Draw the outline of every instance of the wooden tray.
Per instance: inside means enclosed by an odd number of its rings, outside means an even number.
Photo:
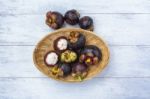
[[[70,28],[66,29],[60,29],[49,34],[40,41],[37,45],[33,53],[33,59],[36,67],[42,72],[49,77],[50,77],[56,80],[68,82],[80,82],[79,80],[75,79],[71,76],[68,76],[64,78],[57,78],[51,74],[50,67],[47,67],[44,62],[44,57],[47,52],[51,50],[55,50],[53,48],[53,42],[57,37],[62,36],[68,36],[71,31],[77,31],[84,34],[82,35],[85,35],[86,39],[86,45],[95,45],[101,49],[102,53],[102,61],[98,64],[95,66],[90,66],[89,71],[87,77],[82,81],[87,80],[92,78],[99,73],[105,68],[108,63],[109,59],[109,51],[107,46],[105,42],[99,37],[95,35],[95,33],[81,29],[75,28]]]

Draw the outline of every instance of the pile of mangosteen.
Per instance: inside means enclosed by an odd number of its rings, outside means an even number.
[[[75,25],[79,24],[80,28],[87,30],[93,31],[93,22],[92,18],[88,16],[84,16],[81,18],[80,19],[80,14],[77,10],[73,9],[68,11],[67,11],[64,16],[60,13],[56,11],[48,11],[46,15],[46,24],[53,29],[58,29],[62,27],[63,27],[64,22],[68,23],[70,25]]]
[[[86,45],[86,37],[82,34],[84,33],[75,32],[77,31],[73,31],[67,36],[61,36],[54,40],[53,42],[53,46],[55,50],[47,52],[44,58],[44,61],[47,66],[51,68],[50,71],[51,69],[52,74],[56,77],[66,77],[69,75],[70,75],[76,79],[82,80],[86,77],[88,73],[89,67],[97,64],[101,61],[102,55],[101,51],[97,46],[93,45]]]
[[[57,38],[53,41],[53,44],[54,50],[50,51],[49,52],[45,54],[44,61],[46,65],[46,66],[50,67],[51,73],[56,77],[66,77],[70,75],[70,76],[74,77],[74,78],[82,81],[88,74],[89,68],[91,66],[96,66],[101,60],[102,56],[101,49],[94,45],[86,45],[86,38],[84,34],[76,31],[73,31],[69,33],[68,36],[61,36]],[[46,24],[50,27],[54,29],[58,29],[62,27],[64,23],[65,20],[67,24],[73,25],[79,24],[79,26],[83,29],[89,30],[93,30],[93,20],[89,16],[85,16],[81,18],[80,19],[80,14],[75,10],[70,10],[66,12],[64,16],[58,12],[54,11],[54,12],[49,11],[46,15]]]

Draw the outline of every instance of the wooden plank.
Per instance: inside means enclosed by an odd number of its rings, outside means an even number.
[[[95,27],[95,32],[96,32],[98,36],[100,36],[105,39],[108,44],[113,45],[149,45],[150,43],[150,38],[149,40],[150,32],[149,28],[150,24],[150,14],[144,15],[146,14],[138,15],[129,14],[121,15],[123,14],[117,15],[112,15],[104,14],[106,15],[97,14],[91,15],[93,14],[85,14],[83,15],[88,15],[92,17],[94,19]],[[45,23],[45,15],[17,15],[13,16],[0,16],[1,23],[0,24],[0,37],[1,37],[0,41],[0,45],[34,45],[42,38],[47,34],[52,31]],[[67,25],[66,27],[72,27]]]
[[[78,10],[82,13],[150,13],[150,1],[148,0],[122,0],[124,1],[117,0],[113,0],[113,3],[112,0],[91,0],[93,1],[82,0],[78,1],[74,0],[62,0],[58,1],[52,0],[1,0],[0,3],[1,4],[0,9],[0,13],[3,14],[42,14],[49,10],[54,10],[59,11],[65,13],[65,11],[70,10],[68,9],[73,9],[73,8]]]
[[[110,51],[111,55],[110,58],[110,62],[103,72],[96,77],[102,77],[106,78],[117,77],[121,78],[124,77],[126,78],[127,77],[150,77],[150,71],[149,73],[150,67],[150,46],[110,46]],[[1,74],[0,72],[0,77],[47,77],[42,74],[42,73],[37,70],[33,63],[32,55],[34,47],[35,46],[0,46],[0,68]]]
[[[0,98],[3,99],[44,99],[60,99],[60,97],[64,99],[81,99],[79,98],[86,99],[112,99],[149,99],[150,97],[150,79],[148,78],[136,78],[132,79],[128,78],[124,79],[108,78],[96,78],[92,80],[80,83],[73,84],[69,83],[64,83],[58,82],[51,80],[48,78],[34,78],[28,79],[30,78],[12,79],[0,78],[0,89],[1,87],[0,94]]]

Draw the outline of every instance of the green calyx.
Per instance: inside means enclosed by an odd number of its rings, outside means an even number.
[[[61,61],[64,62],[69,63],[74,62],[77,58],[77,54],[75,52],[68,50],[64,52],[61,54]]]

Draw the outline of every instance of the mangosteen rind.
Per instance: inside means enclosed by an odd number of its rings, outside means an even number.
[[[74,63],[72,66],[72,72],[75,73],[79,72],[83,73],[83,72],[87,71],[87,66],[85,64],[79,63]]]
[[[60,65],[60,68],[63,72],[63,76],[67,76],[67,75],[71,74],[72,70],[70,64],[66,64],[64,63]]]
[[[75,10],[73,9],[71,10],[70,10],[66,12],[64,17],[66,22],[67,23],[71,25],[74,25],[78,23],[79,21],[80,14]]]
[[[94,25],[93,27],[93,22],[92,18],[88,16],[86,16],[82,17],[79,21],[79,26],[83,29],[84,29],[88,30],[93,31]]]

